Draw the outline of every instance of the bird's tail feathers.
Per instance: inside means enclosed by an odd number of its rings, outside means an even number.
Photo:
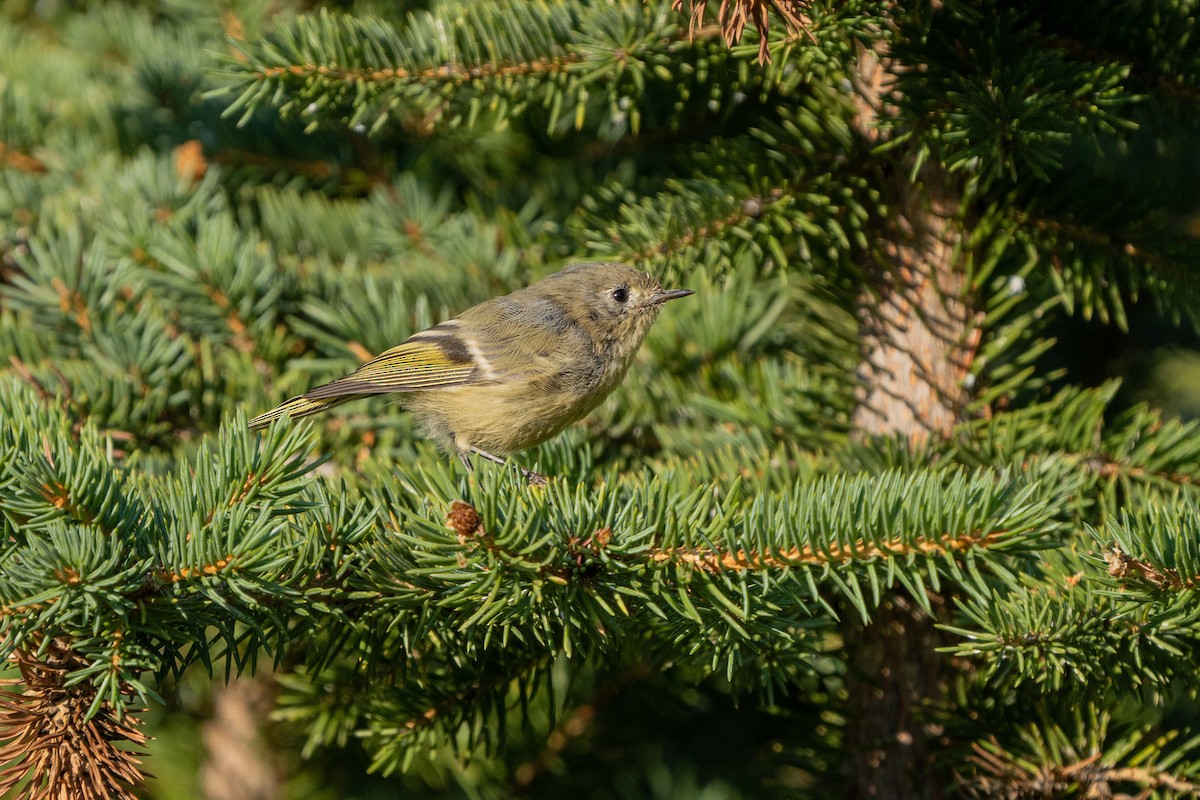
[[[295,419],[307,416],[321,412],[354,398],[346,396],[321,399],[311,399],[302,395],[290,399],[279,406],[250,420],[247,426],[251,429],[264,428],[276,420],[286,416]]]

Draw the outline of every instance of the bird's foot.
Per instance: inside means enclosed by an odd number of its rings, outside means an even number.
[[[546,486],[548,483],[548,478],[545,476],[535,472],[523,469],[520,470],[527,481],[529,486]]]
[[[529,486],[544,486],[548,484],[548,478],[538,473],[519,467],[518,468],[521,474],[527,481]],[[505,466],[509,463],[506,459],[476,448],[471,448],[470,452],[495,463]],[[469,459],[466,454],[463,454],[459,457],[470,472],[472,467]]]

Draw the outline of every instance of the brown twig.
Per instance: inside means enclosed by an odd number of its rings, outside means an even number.
[[[22,677],[0,682],[3,687],[24,685],[24,691],[0,690],[0,764],[6,765],[0,773],[0,796],[24,783],[22,797],[31,800],[110,800],[136,800],[133,788],[143,782],[139,756],[147,737],[138,729],[142,721],[127,709],[123,714],[104,702],[90,719],[87,714],[97,696],[95,686],[87,680],[67,686],[68,674],[89,665],[88,660],[57,639],[47,646],[45,656],[37,657],[24,649],[15,650],[12,657]],[[125,686],[123,693],[132,694]]]
[[[1184,577],[1176,570],[1167,568],[1158,567],[1145,560],[1134,558],[1127,553],[1117,544],[1113,544],[1104,553],[1108,574],[1115,579],[1122,580],[1135,576],[1150,583],[1159,589],[1181,590],[1186,589],[1192,590],[1200,588],[1200,576]]]

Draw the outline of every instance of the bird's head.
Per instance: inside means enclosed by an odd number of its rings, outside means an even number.
[[[664,302],[694,294],[690,289],[663,289],[659,281],[644,273],[623,264],[612,262],[590,262],[573,265],[547,278],[542,282],[555,298],[590,335],[599,347],[612,348],[624,355],[632,356],[648,332]]]

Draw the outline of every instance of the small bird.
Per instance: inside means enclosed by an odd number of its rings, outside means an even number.
[[[665,289],[652,277],[620,263],[591,262],[572,265],[527,287],[469,308],[457,317],[415,334],[342,378],[310,390],[249,421],[250,429],[261,428],[284,416],[295,418],[311,415],[364,395],[405,393],[404,404],[428,436],[471,469],[470,454],[505,465],[505,456],[544,442],[593,410],[621,381],[664,302],[694,294],[690,289]],[[522,469],[529,483],[545,483],[544,477]]]

